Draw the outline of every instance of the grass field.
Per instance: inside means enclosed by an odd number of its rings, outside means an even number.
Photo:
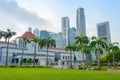
[[[73,70],[69,70],[59,69],[43,68],[0,68],[0,80],[120,80],[120,73],[116,72],[112,72],[96,71],[89,71]]]

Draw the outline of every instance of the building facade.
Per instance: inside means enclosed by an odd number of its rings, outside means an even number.
[[[81,7],[77,9],[76,24],[77,30],[77,36],[81,34],[82,32],[82,34],[86,35],[86,30],[85,19],[84,8],[81,8]]]
[[[50,36],[48,31],[44,30],[41,30],[40,33],[40,37],[41,39],[45,39],[49,36]]]
[[[37,28],[36,27],[33,31],[33,33],[36,37],[40,37],[40,30]]]
[[[15,38],[16,39],[12,42],[14,43],[10,43],[9,48],[8,55],[9,53],[8,58],[8,64],[10,65],[12,64],[19,65],[21,61],[21,56],[23,48],[24,50],[23,58],[24,64],[22,65],[32,65],[34,53],[34,46],[35,46],[34,42],[28,43],[26,44],[28,45],[22,46],[24,45],[23,38],[24,37],[28,38],[29,39],[36,37],[35,35],[30,32],[25,32],[22,36]],[[63,49],[65,48],[52,48],[54,49],[49,49],[48,53],[49,53],[48,57],[49,63],[48,61],[49,65],[51,65],[55,62],[57,61],[59,67],[60,66],[69,66],[70,53],[69,51],[67,52]],[[46,50],[47,52],[46,48],[42,48],[41,50],[37,44],[36,51],[36,57],[35,61],[36,65],[45,66],[46,64],[46,57],[47,53]],[[4,41],[0,41],[0,64],[3,64],[4,65],[6,61],[5,62],[6,58],[6,53],[7,45]],[[74,61],[74,56],[75,54],[78,62],[77,61],[77,65],[78,63],[79,65],[82,60],[82,56],[80,55],[83,55],[78,52],[74,52],[74,54],[72,54],[72,61]],[[71,63],[74,65],[74,62]]]
[[[62,33],[58,33],[58,37],[56,41],[56,47],[61,48],[65,48],[65,41],[66,41],[64,37],[63,38]]]
[[[28,32],[32,32],[32,28],[30,26],[28,29]]]
[[[73,28],[69,28],[69,43],[74,43],[75,41],[76,34],[76,30],[75,27],[71,27]]]
[[[62,35],[65,40],[65,46],[67,46],[69,42],[68,40],[69,36],[69,34],[70,22],[69,17],[62,17],[61,22],[61,27]]]
[[[58,38],[58,34],[53,32],[49,32],[49,34],[56,42]]]
[[[97,24],[97,36],[99,37],[103,36],[107,37],[106,43],[108,44],[111,43],[111,38],[110,31],[109,22],[107,21],[105,22],[104,22]]]

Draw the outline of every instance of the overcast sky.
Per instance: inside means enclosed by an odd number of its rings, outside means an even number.
[[[82,7],[85,9],[86,23],[87,35],[89,36],[96,35],[96,24],[99,23],[106,21],[109,21],[110,23],[110,28],[112,41],[115,41],[120,42],[119,31],[120,33],[120,8],[120,0],[0,0],[0,28],[1,30],[5,30],[8,28],[12,30],[12,31],[16,31],[18,35],[16,36],[19,36],[24,33],[27,29],[29,27],[35,28],[39,28],[41,30],[45,29],[46,30],[56,32],[60,32],[61,30],[61,17],[68,16],[70,19],[70,25],[75,27],[76,25],[76,11],[78,7]]]

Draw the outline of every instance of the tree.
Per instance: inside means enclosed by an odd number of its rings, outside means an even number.
[[[119,50],[119,47],[117,45],[119,44],[116,42],[112,42],[114,43],[110,43],[108,46],[107,50],[112,53],[112,58],[114,67],[115,69],[115,55],[114,55],[117,50]]]
[[[53,38],[52,40],[52,37],[48,36],[50,37],[46,37],[48,38],[42,40],[40,43],[40,47],[43,48],[41,47],[46,47],[47,49],[46,64],[48,67],[48,52],[49,48],[55,48],[56,46],[56,42]]]
[[[42,40],[38,37],[35,37],[31,39],[31,42],[34,42],[34,51],[33,64],[33,68],[35,65],[35,61],[36,55],[36,51],[37,43],[38,45],[41,41]]]
[[[24,51],[25,47],[27,44],[28,43],[30,43],[29,39],[25,37],[22,37],[23,41],[22,54],[21,55],[20,66],[22,66],[22,63]]]
[[[8,50],[9,46],[9,42],[10,38],[14,35],[16,35],[16,32],[13,32],[9,29],[7,29],[7,32],[3,32],[2,36],[5,38],[5,43],[7,43],[6,56],[6,61],[5,65],[8,66],[8,52],[9,48]]]
[[[107,43],[106,45],[105,40],[107,40],[107,38],[103,36],[99,38],[98,38],[94,36],[92,38],[91,44],[90,42],[90,45],[94,50],[95,53],[97,53],[98,60],[97,58],[98,62],[98,68],[100,69],[101,68],[100,61],[100,54],[104,53],[103,52],[103,49],[106,49],[107,47]]]
[[[104,62],[102,63],[107,62],[107,58],[106,55],[100,57],[101,62]]]
[[[89,45],[90,44],[84,44],[82,47],[81,52],[84,53],[85,53],[86,62],[85,60],[86,64],[86,69],[88,69],[88,54],[90,54],[91,48]]]
[[[1,31],[0,29],[0,40],[4,35],[4,31]]]
[[[77,44],[79,48],[78,47],[79,51],[80,51],[83,52],[81,51],[84,45],[84,44],[88,44],[89,41],[87,36],[86,36],[82,34],[78,35],[80,36],[75,37],[76,43]],[[84,64],[85,64],[84,58],[84,52],[82,53],[83,55],[82,57],[83,61],[83,71],[85,66]]]
[[[120,49],[118,50],[114,53],[114,60],[117,62],[119,62],[120,60]],[[106,55],[107,61],[113,62],[113,56],[112,52],[108,52]]]
[[[75,63],[77,59],[76,55],[74,53],[74,66],[75,64]]]
[[[76,44],[74,43],[70,44],[67,44],[69,45],[65,47],[66,52],[67,51],[70,51],[70,68],[72,68],[72,54],[75,50],[76,52]]]

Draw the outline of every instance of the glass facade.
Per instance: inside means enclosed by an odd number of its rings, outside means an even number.
[[[86,35],[86,31],[85,20],[84,8],[78,8],[77,11],[76,22],[77,32],[77,36],[80,35],[81,32],[83,34]]]
[[[98,37],[104,36],[107,37],[107,40],[105,41],[108,45],[111,41],[110,30],[109,26],[109,22],[107,21],[105,22],[104,22],[97,24],[97,33]]]

